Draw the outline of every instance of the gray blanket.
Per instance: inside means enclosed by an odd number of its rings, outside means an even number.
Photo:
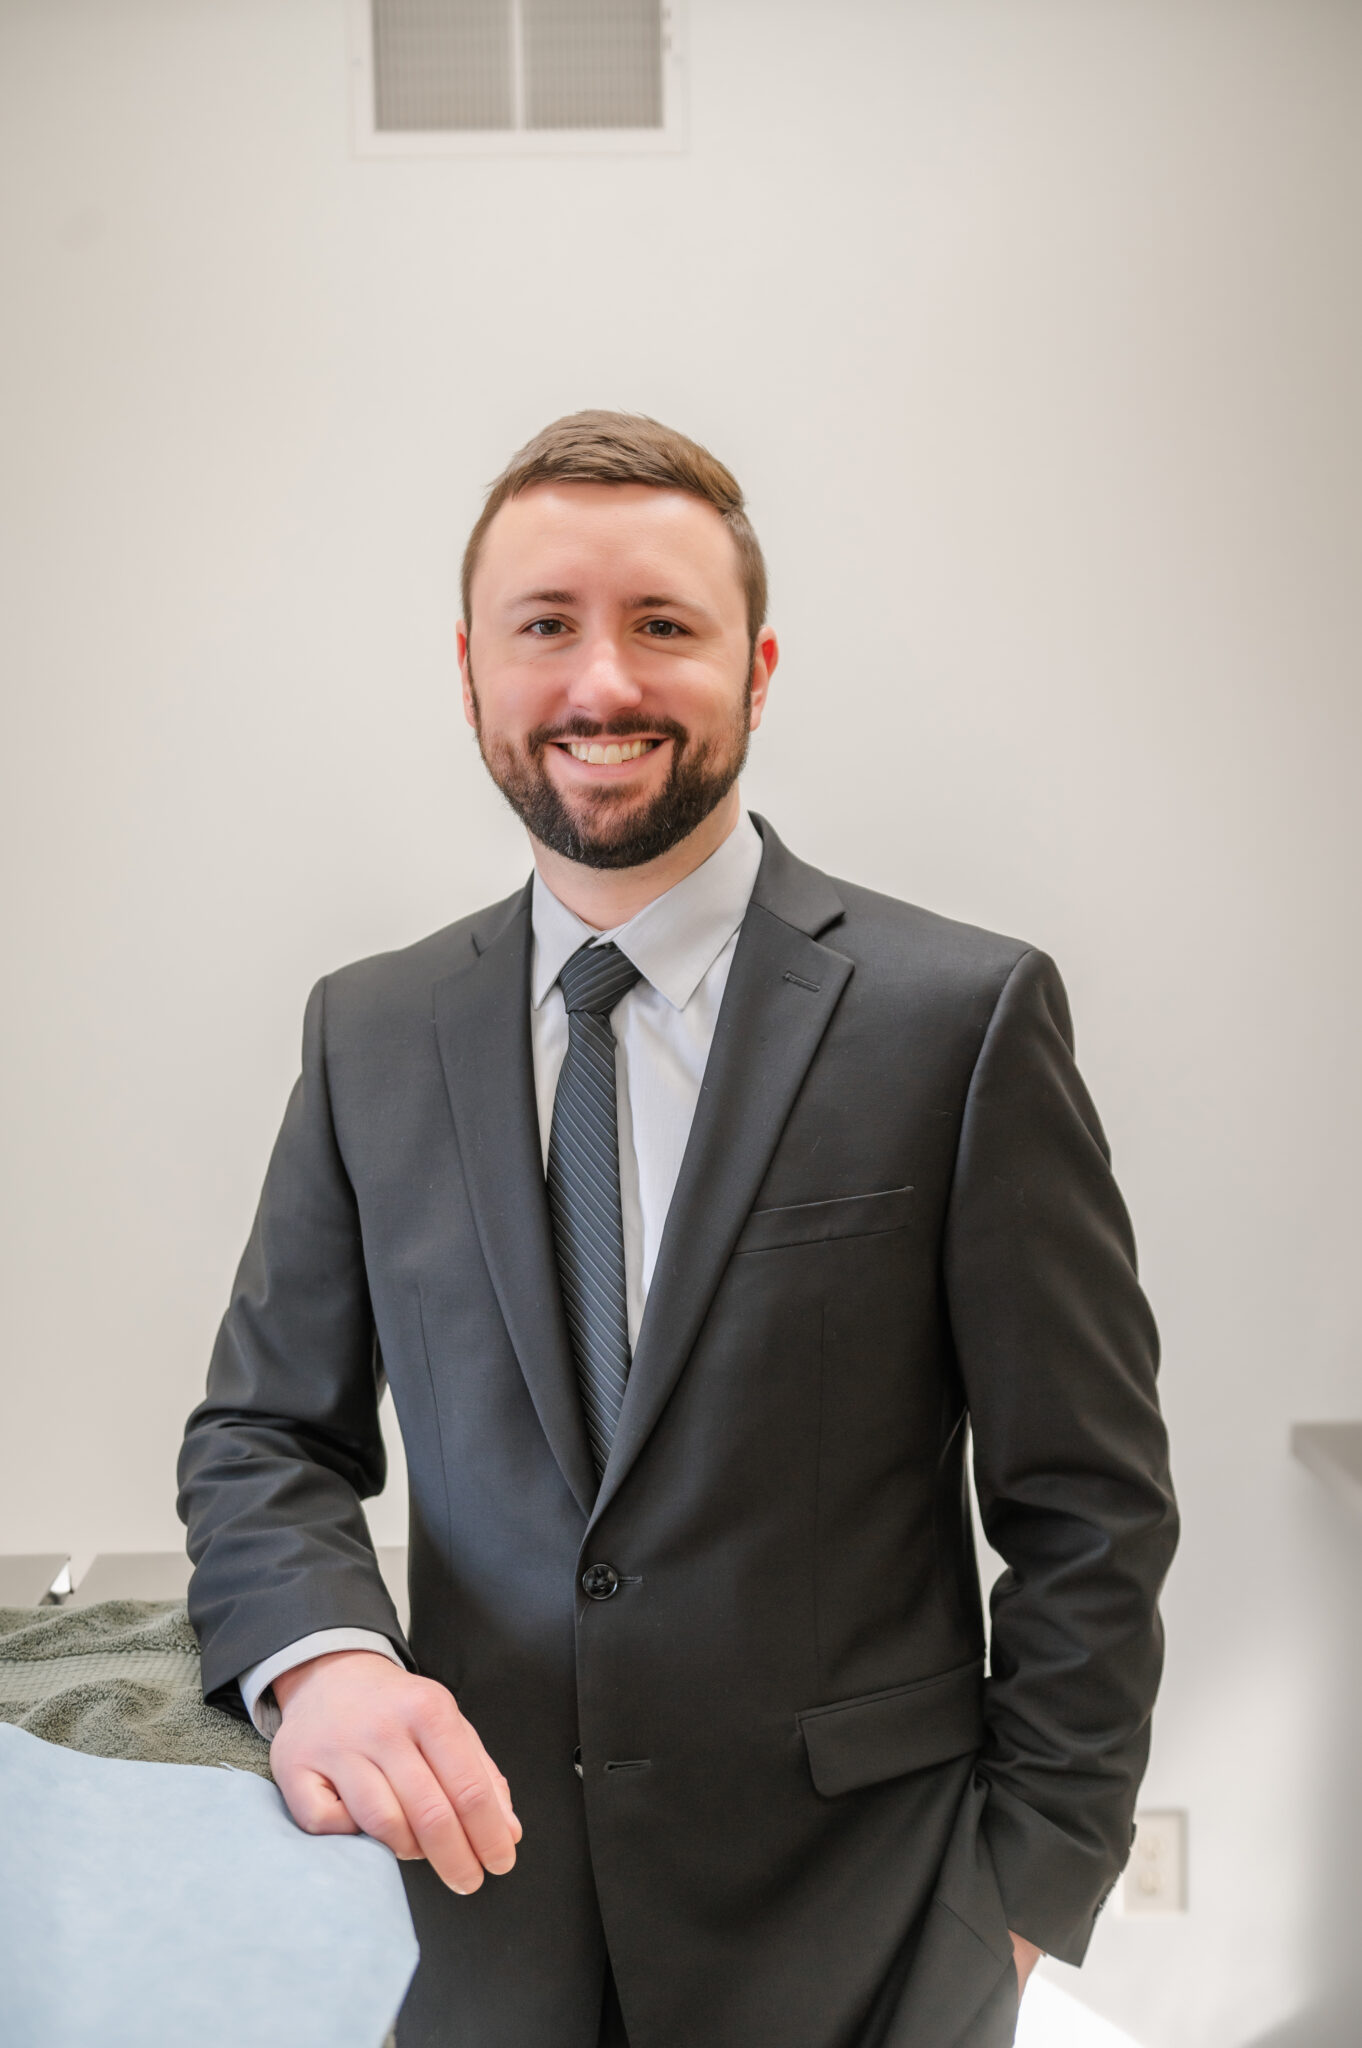
[[[0,1608],[0,1721],[13,1723],[50,1742],[90,1754],[141,1761],[233,1766],[269,1778],[269,1746],[250,1725],[202,1701],[198,1646],[183,1604],[126,1600],[75,1608]]]

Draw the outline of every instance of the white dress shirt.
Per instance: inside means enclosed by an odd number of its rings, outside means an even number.
[[[568,1043],[568,1018],[557,978],[567,960],[582,944],[613,941],[642,975],[611,1013],[615,1035],[622,1224],[630,1346],[636,1342],[664,1228],[684,1153],[737,940],[760,865],[763,842],[745,812],[733,831],[705,862],[618,929],[597,933],[557,899],[536,871],[532,896],[531,1039],[538,1122],[546,1165],[557,1081]],[[388,1639],[370,1630],[342,1628],[311,1633],[254,1666],[239,1679],[245,1706],[262,1735],[273,1737],[282,1717],[269,1689],[275,1677],[312,1657],[348,1649],[377,1651],[400,1663]]]

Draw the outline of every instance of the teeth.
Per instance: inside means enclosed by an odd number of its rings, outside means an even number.
[[[599,742],[569,742],[568,750],[574,759],[595,765],[617,765],[623,761],[636,759],[646,752],[652,750],[658,743],[652,740],[640,739],[632,742],[603,744]]]

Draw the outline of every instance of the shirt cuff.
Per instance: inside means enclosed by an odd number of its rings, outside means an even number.
[[[258,1732],[269,1741],[277,1732],[283,1720],[271,1688],[276,1677],[318,1656],[343,1651],[361,1650],[379,1653],[405,1669],[389,1639],[375,1632],[349,1626],[310,1633],[258,1663],[241,1675],[238,1681],[245,1708]]]

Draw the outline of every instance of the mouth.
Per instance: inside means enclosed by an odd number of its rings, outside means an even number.
[[[577,762],[592,766],[618,767],[637,760],[667,744],[662,738],[645,738],[618,740],[569,740],[553,743],[558,752],[568,755]]]

